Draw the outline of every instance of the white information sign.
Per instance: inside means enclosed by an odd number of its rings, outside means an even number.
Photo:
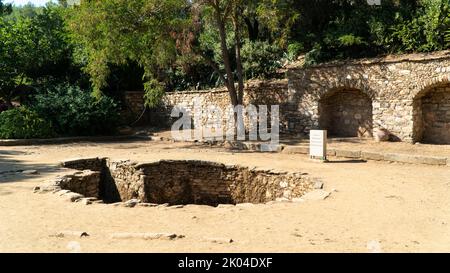
[[[316,158],[324,160],[326,160],[327,150],[327,131],[325,130],[311,130],[310,133],[310,157],[312,158]]]

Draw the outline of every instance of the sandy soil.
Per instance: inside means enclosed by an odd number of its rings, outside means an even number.
[[[372,139],[350,138],[330,138],[328,142],[328,148],[338,149],[359,150],[369,152],[378,152],[391,153],[410,154],[443,157],[450,157],[450,145],[423,144],[423,143],[412,144],[404,142],[377,142]],[[295,138],[284,136],[280,136],[280,143],[285,145],[300,146],[309,145],[309,139],[296,137]],[[171,132],[166,130],[153,132],[158,136],[168,139],[172,138]],[[195,132],[191,132],[192,137]]]
[[[384,252],[450,252],[450,167],[397,164],[378,162],[355,162],[336,159],[327,164],[311,162],[306,156],[296,155],[257,153],[234,153],[216,148],[207,148],[191,144],[138,141],[122,143],[80,143],[76,144],[17,147],[0,147],[0,252],[69,252],[68,245],[71,241],[79,242],[82,252],[337,252],[367,252],[367,242],[377,240]],[[157,159],[200,159],[228,163],[305,172],[323,179],[326,190],[337,189],[328,199],[294,204],[255,205],[251,207],[239,207],[217,208],[190,205],[180,209],[156,208],[126,208],[109,205],[86,205],[65,202],[51,194],[36,194],[31,191],[33,187],[58,174],[57,162],[70,157],[108,156],[114,159],[130,159],[142,161]],[[110,234],[118,232],[171,232],[187,236],[173,241],[132,239],[128,240],[112,239]],[[48,236],[64,230],[85,231],[91,236],[80,238],[57,238]],[[228,244],[220,244],[204,241],[204,237],[217,237],[232,238],[235,242]],[[20,175],[11,171],[37,169],[40,175]]]
[[[359,150],[369,152],[397,153],[402,154],[409,154],[430,156],[445,157],[450,157],[450,145],[444,145],[422,144],[420,143],[413,145],[409,143],[401,142],[377,142],[373,140],[369,139],[363,140],[365,139],[348,138],[350,139],[341,139],[335,140],[331,139],[330,148],[341,149],[355,150]],[[305,145],[309,145],[306,141],[301,144]]]

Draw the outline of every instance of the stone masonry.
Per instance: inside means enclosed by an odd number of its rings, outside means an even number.
[[[272,105],[276,104],[280,105],[280,132],[298,135],[307,135],[311,129],[327,129],[335,136],[352,136],[369,137],[373,135],[373,131],[381,128],[389,131],[393,140],[412,142],[422,141],[427,143],[450,144],[450,106],[449,102],[450,82],[450,50],[425,54],[412,54],[323,64],[305,68],[299,65],[289,67],[284,80],[260,81],[251,81],[246,84],[244,101],[255,105],[264,104]],[[197,97],[204,103],[210,103],[222,107],[228,106],[230,102],[225,88],[211,90],[168,93],[164,100],[165,121],[170,121],[166,114],[176,105],[182,104],[192,112],[193,99]],[[207,117],[201,123],[208,124]]]
[[[52,184],[41,187],[41,191],[55,191],[62,190],[65,195],[68,191],[87,197],[101,198],[105,203],[125,202],[132,200],[138,200],[145,203],[178,205],[193,204],[210,205],[248,203],[266,203],[272,201],[286,200],[287,201],[299,198],[314,188],[313,180],[307,174],[258,169],[212,162],[189,160],[165,160],[148,163],[140,163],[128,161],[113,162],[108,159],[104,158],[99,160],[89,159],[82,159],[67,161],[61,165],[77,168],[87,168],[87,170],[76,171],[72,174],[59,178]],[[99,163],[103,164],[102,172],[89,170],[89,168],[96,169]]]
[[[265,170],[258,170],[237,166],[229,166],[212,162],[196,161],[192,160],[180,161],[165,160],[152,163],[144,163],[140,164],[129,162],[113,163],[114,167],[110,168],[120,195],[120,200],[138,199],[144,202],[154,203],[185,204],[198,204],[211,205],[245,203],[261,203],[274,201],[278,198],[284,198],[288,200],[301,196],[312,188],[312,183],[308,177],[299,173],[291,174],[284,172],[277,172]]]

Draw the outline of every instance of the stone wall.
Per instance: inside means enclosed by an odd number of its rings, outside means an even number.
[[[385,128],[391,132],[392,138],[409,142],[425,140],[420,133],[427,122],[422,119],[420,104],[414,102],[424,92],[434,86],[446,86],[450,80],[450,55],[448,51],[430,54],[403,55],[391,57],[327,64],[306,68],[293,68],[289,70],[288,76],[290,84],[290,91],[294,94],[295,100],[299,102],[299,114],[309,116],[309,121],[303,124],[305,132],[311,128],[320,128],[320,100],[332,92],[338,92],[348,89],[358,90],[372,100],[372,128]],[[432,138],[425,141],[432,142],[437,142]]]
[[[108,161],[107,165],[107,169],[109,172],[109,180],[104,182],[108,183],[109,192],[105,196],[106,200],[107,199],[118,201],[124,201],[132,199],[138,199],[144,201],[146,200],[146,196],[144,190],[145,177],[143,171],[135,167],[137,163],[129,162],[130,161],[112,162]]]
[[[86,170],[76,172],[73,174],[64,176],[59,182],[59,186],[63,189],[78,193],[87,196],[96,198],[100,198],[100,188],[101,176],[100,172],[96,171]]]
[[[448,130],[449,126],[446,102],[439,103],[433,102],[421,102],[424,95],[435,97],[431,93],[445,93],[441,97],[445,102],[448,95],[450,83],[450,51],[443,51],[427,54],[413,54],[324,64],[305,68],[294,65],[288,68],[286,79],[265,82],[251,81],[246,84],[245,93],[245,103],[259,104],[280,105],[280,132],[297,135],[308,134],[310,129],[319,129],[325,127],[338,134],[347,134],[355,131],[356,125],[363,121],[364,136],[371,136],[370,131],[381,127],[391,132],[391,139],[411,142],[422,141],[433,143],[450,143]],[[190,111],[193,104],[193,98],[199,97],[202,102],[215,104],[223,108],[230,104],[226,89],[212,90],[168,93],[164,100],[164,110],[158,113],[167,113],[163,120],[171,124],[167,114],[176,104],[184,104]],[[335,126],[329,116],[331,106],[337,116],[344,114],[344,110],[338,110],[344,96],[333,104],[331,99],[328,107],[321,107],[321,103],[332,94],[345,93],[349,90],[354,90],[359,95],[351,98],[356,101],[347,103],[345,112],[351,113],[352,119],[336,117]],[[438,103],[438,113],[429,114]],[[352,125],[347,129],[341,128],[342,122],[346,125]],[[359,104],[364,95],[364,108]],[[209,123],[203,119],[202,124]],[[422,110],[423,106],[428,109]]]
[[[319,101],[319,112],[321,113],[319,121],[319,126],[323,129],[328,130],[328,135],[332,137],[373,137],[372,124],[372,102],[369,97],[358,90],[345,89],[345,90],[336,91],[325,97]]]
[[[431,142],[439,144],[450,144],[450,84],[445,87],[439,87],[427,93],[420,99],[422,113],[422,120],[423,124],[422,131],[422,137],[425,142]]]
[[[313,183],[306,174],[281,172],[248,168],[239,166],[232,166],[211,162],[182,160],[172,161],[168,160],[141,164],[128,161],[112,162],[106,159],[103,170],[107,175],[89,170],[77,173],[73,176],[65,176],[59,186],[64,190],[68,190],[89,197],[102,198],[106,203],[111,203],[136,199],[142,202],[159,204],[168,203],[172,205],[183,204],[200,204],[209,205],[247,203],[264,203],[281,199],[288,200],[299,198],[305,193],[313,189]],[[85,166],[89,166],[92,160],[87,159]],[[80,165],[82,160],[78,160]]]
[[[105,166],[105,162],[106,158],[101,158],[95,157],[93,158],[73,159],[64,161],[59,164],[63,167],[71,169],[79,170],[83,171],[84,170],[89,170],[101,172]]]
[[[257,170],[239,166],[228,166],[216,163],[197,161],[161,161],[156,163],[136,165],[136,169],[142,169],[146,176],[145,181],[145,191],[147,201],[153,203],[188,204],[206,204],[210,205],[244,203],[263,203],[282,198],[290,199],[301,196],[313,187],[307,177],[299,173],[293,174],[263,170]]]
[[[207,105],[213,105],[220,108],[224,113],[232,106],[229,98],[229,94],[226,88],[219,88],[203,91],[189,91],[168,93],[163,100],[164,107],[152,110],[152,114],[159,117],[159,121],[169,127],[176,119],[170,117],[170,113],[174,106],[182,105],[191,116],[193,116],[195,99],[202,107],[203,113],[203,117],[200,121],[200,125],[209,125],[213,119],[211,115],[208,116],[207,109]],[[282,80],[263,81],[255,80],[247,82],[245,86],[244,105],[246,106],[250,104],[257,106],[260,105],[269,105],[268,122],[270,126],[270,105],[280,105],[280,129],[282,133],[291,133],[295,130],[288,130],[288,124],[284,121],[289,120],[296,120],[298,124],[303,122],[298,119],[296,104],[290,103],[288,96],[288,82],[286,78]],[[228,127],[227,119],[228,115],[224,115],[222,122],[222,126],[225,132]],[[192,120],[193,129],[200,127],[196,120]],[[248,115],[245,115],[244,121],[247,126],[249,122]]]

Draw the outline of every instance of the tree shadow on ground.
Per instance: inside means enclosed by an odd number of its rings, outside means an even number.
[[[62,168],[54,164],[38,164],[30,163],[24,160],[19,159],[21,155],[27,155],[28,153],[23,151],[19,151],[3,150],[0,149],[0,184],[4,183],[21,182],[32,179],[35,179],[43,175],[60,172]],[[36,174],[24,174],[23,171],[27,171],[32,170],[38,171]]]

